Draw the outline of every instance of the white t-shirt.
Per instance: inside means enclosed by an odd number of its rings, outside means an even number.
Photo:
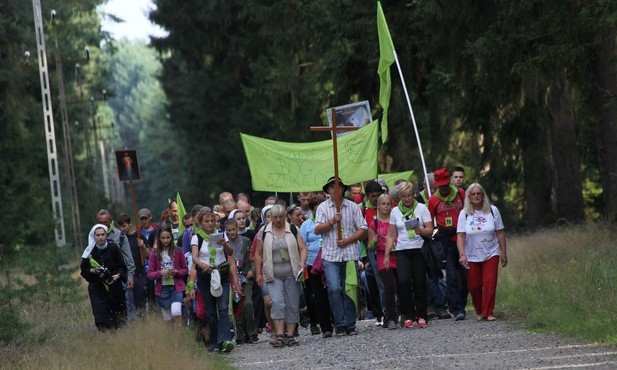
[[[491,206],[492,212],[486,214],[481,211],[475,211],[473,215],[466,215],[464,210],[460,211],[457,227],[457,233],[465,233],[465,252],[469,262],[484,262],[492,257],[500,255],[498,240],[495,231],[504,229],[503,222],[499,211],[495,206]]]
[[[204,239],[202,243],[201,247],[199,251],[199,260],[213,267],[225,262],[227,259],[222,245],[216,244],[212,245],[216,252],[214,258],[214,265],[210,259],[209,242]],[[197,235],[194,235],[191,240],[191,246],[198,245],[198,239]]]
[[[402,250],[419,249],[422,247],[424,241],[422,237],[417,234],[410,239],[409,234],[404,224],[405,220],[402,213],[398,207],[394,207],[391,212],[390,217],[390,225],[395,225],[397,230],[396,250],[398,251]],[[408,216],[410,218],[417,218],[419,222],[420,228],[423,228],[425,223],[433,221],[425,204],[418,203],[412,215]]]

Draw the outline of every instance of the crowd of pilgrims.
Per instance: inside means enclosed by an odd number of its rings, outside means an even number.
[[[427,175],[419,190],[411,183],[400,179],[391,190],[380,180],[346,186],[341,179],[330,178],[321,192],[297,194],[298,204],[287,205],[283,199],[271,195],[262,208],[252,205],[248,194],[220,193],[219,204],[212,206],[194,205],[184,217],[179,217],[177,203],[173,200],[156,221],[147,207],[139,210],[136,224],[126,212],[113,217],[108,210],[100,210],[88,237],[88,245],[82,254],[81,275],[86,281],[95,324],[100,331],[118,328],[141,317],[155,307],[169,325],[190,327],[211,352],[229,352],[239,345],[258,343],[260,333],[268,333],[270,345],[275,348],[298,345],[298,326],[324,338],[357,335],[356,320],[367,319],[387,330],[427,327],[429,320],[442,319],[465,320],[467,297],[471,296],[477,320],[493,321],[498,265],[507,266],[506,240],[501,216],[480,184],[474,183],[463,190],[464,170],[457,166],[449,172],[445,167]],[[438,258],[427,256],[427,248],[443,247]]]

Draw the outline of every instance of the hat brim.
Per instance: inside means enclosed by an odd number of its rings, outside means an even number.
[[[328,193],[328,187],[331,185],[335,184],[335,182],[334,180],[325,184],[322,188],[322,189],[324,193]],[[339,183],[343,188],[343,193],[345,193],[349,188],[350,187],[346,185],[339,181]]]

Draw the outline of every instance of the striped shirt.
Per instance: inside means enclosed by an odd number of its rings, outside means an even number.
[[[337,229],[340,224],[337,224],[322,235],[323,239],[322,246],[322,259],[333,262],[339,262],[359,259],[359,242],[355,242],[342,248],[337,247]],[[344,239],[352,235],[359,229],[368,230],[367,224],[359,207],[353,202],[347,199],[343,199],[341,211],[342,238]],[[326,223],[336,215],[336,205],[332,200],[328,199],[319,205],[316,212],[315,222],[318,224]]]

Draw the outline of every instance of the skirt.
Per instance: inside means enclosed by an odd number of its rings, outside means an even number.
[[[157,296],[156,300],[160,308],[164,309],[171,307],[171,303],[177,302],[181,303],[183,298],[182,292],[176,292],[175,285],[162,285],[161,295]]]

